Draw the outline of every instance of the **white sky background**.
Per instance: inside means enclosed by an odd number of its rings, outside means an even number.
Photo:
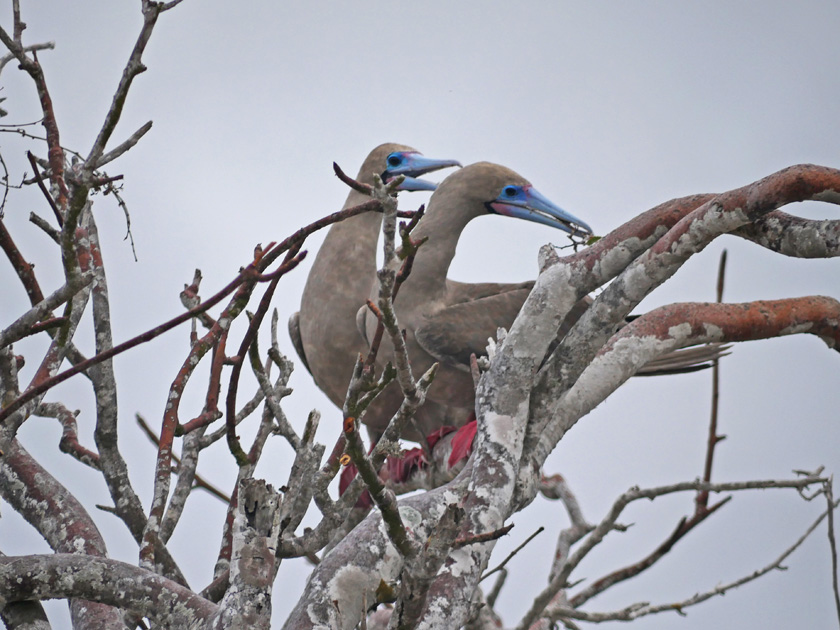
[[[111,290],[115,341],[119,342],[183,311],[177,296],[198,266],[204,274],[202,296],[210,296],[250,260],[255,243],[276,241],[342,205],[347,189],[332,175],[332,160],[353,174],[369,150],[385,140],[410,144],[431,157],[497,161],[527,176],[541,192],[603,233],[672,196],[739,187],[788,165],[804,162],[840,167],[840,41],[840,5],[824,2],[590,2],[256,3],[188,0],[161,17],[144,59],[149,71],[136,78],[114,145],[151,118],[155,126],[134,150],[109,167],[109,174],[123,173],[139,260],[136,264],[124,236],[124,215],[109,197],[95,203]],[[812,336],[740,344],[722,366],[721,432],[729,437],[717,449],[715,480],[789,477],[793,468],[839,470],[840,357]],[[589,521],[600,520],[614,497],[631,486],[690,480],[701,474],[709,410],[710,373],[631,381],[580,423],[553,453],[546,470],[567,476]],[[645,575],[589,603],[587,610],[610,610],[639,601],[672,602],[764,567],[797,538],[825,505],[804,503],[792,490],[738,495]],[[26,43],[56,40],[57,48],[41,54],[65,146],[88,152],[140,27],[139,2],[22,3]],[[836,624],[825,525],[777,573],[687,611],[688,616],[660,615],[635,622],[637,628],[828,627]],[[790,260],[736,238],[722,238],[696,257],[642,305],[647,308],[676,301],[713,300],[718,254],[728,248],[727,302],[821,294],[840,297],[840,262]],[[158,427],[169,386],[188,350],[187,326],[117,359],[122,443],[136,487],[149,506],[155,452],[133,423],[137,411]],[[543,226],[486,216],[466,230],[450,276],[463,281],[522,280],[535,277],[538,246],[565,238]],[[568,523],[562,505],[540,499],[513,519],[515,530],[497,546],[493,565],[541,524],[548,529],[514,560],[498,609],[513,626],[546,581],[557,532]],[[110,502],[102,479],[58,452],[59,426],[34,417],[21,429],[22,442],[93,510],[113,556],[136,563],[136,547],[122,524],[91,505]],[[649,554],[693,508],[693,495],[637,505],[622,520],[638,524],[626,534],[614,534],[577,576],[592,578]],[[194,589],[211,580],[225,506],[197,491],[170,545]],[[5,221],[48,292],[59,285],[58,249],[27,221],[30,210],[51,217],[37,191],[11,192]],[[283,407],[298,428],[313,406],[324,412],[319,440],[332,446],[341,417],[300,367]],[[37,120],[37,102],[31,82],[10,63],[1,76],[8,123]],[[6,555],[48,551],[40,537],[3,504],[0,547]],[[93,410],[86,382],[78,378],[49,397],[83,409],[79,422],[83,442],[92,446]],[[303,562],[282,565],[274,598],[277,627],[302,590]],[[284,280],[275,302],[283,324],[280,344],[293,357],[284,322],[297,307],[309,263]],[[24,309],[25,297],[7,262],[0,263],[0,321],[8,322]],[[259,472],[277,487],[287,481],[291,450],[277,437],[270,442]],[[229,492],[234,462],[221,442],[207,454],[198,472]],[[0,148],[15,181],[26,168],[18,139],[0,134]],[[182,406],[182,421],[201,411],[204,369]],[[837,206],[803,204],[787,209],[811,218],[837,218]],[[48,608],[57,628],[67,621],[64,604]],[[32,345],[17,345],[29,358],[25,378],[38,362]],[[413,209],[424,197],[403,195],[401,206]],[[0,21],[10,31],[11,9],[6,5]],[[306,246],[314,258],[322,234]],[[242,384],[240,401],[254,391]],[[44,156],[43,145],[25,145]]]

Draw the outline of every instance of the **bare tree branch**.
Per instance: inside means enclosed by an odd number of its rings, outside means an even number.
[[[199,623],[208,620],[217,610],[217,606],[178,584],[156,574],[126,563],[106,558],[57,553],[50,555],[35,555],[0,558],[0,587],[7,601],[14,601],[65,598],[94,599],[102,605],[130,610],[165,627],[197,627]],[[125,627],[119,614],[109,627]],[[92,606],[92,601],[85,601],[86,606]],[[90,627],[106,628],[105,624]],[[26,580],[19,579],[24,575],[28,576]]]

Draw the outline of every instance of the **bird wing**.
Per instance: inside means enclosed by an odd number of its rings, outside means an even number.
[[[311,374],[311,370],[309,367],[304,350],[300,332],[299,319],[300,315],[299,312],[295,312],[290,317],[288,321],[288,331],[293,345],[300,359],[307,371]]]
[[[672,351],[647,363],[636,372],[636,376],[650,376],[685,373],[706,369],[712,366],[712,362],[730,354],[729,350],[732,346],[716,343],[711,343]]]
[[[534,281],[527,281],[519,283],[463,283],[447,279],[446,283],[447,289],[447,296],[450,304],[462,303],[493,296],[512,291],[525,290],[528,292],[534,287]]]
[[[498,327],[509,329],[533,286],[532,282],[515,285],[503,285],[490,283],[475,285],[460,285],[464,292],[454,298],[467,296],[481,296],[474,299],[459,301],[426,318],[424,323],[415,329],[415,337],[419,345],[437,360],[450,365],[468,366],[471,354],[478,356],[485,355],[488,338],[496,338]],[[670,352],[648,363],[636,373],[641,376],[676,374],[706,369],[711,366],[713,361],[729,354],[730,346],[721,344],[705,344]],[[552,346],[556,345],[591,304],[592,298],[587,296],[575,304],[558,331],[558,338]]]
[[[415,337],[420,346],[439,361],[451,365],[469,366],[470,354],[485,355],[488,338],[496,338],[498,327],[510,328],[529,293],[533,283],[522,283],[526,285],[507,285],[508,290],[466,301],[460,301],[446,307],[427,317],[421,326],[414,329]],[[479,285],[474,294],[481,295],[482,291],[491,288],[489,284]]]

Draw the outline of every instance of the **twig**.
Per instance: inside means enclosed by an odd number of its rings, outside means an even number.
[[[34,212],[31,212],[29,218],[30,222],[40,229],[50,238],[56,243],[60,245],[60,231],[50,225],[48,221]]]
[[[628,580],[638,575],[652,566],[672,549],[674,545],[719,508],[729,502],[732,498],[730,495],[709,508],[698,509],[691,518],[683,517],[669,537],[652,552],[640,560],[630,565],[614,571],[603,577],[596,580],[583,590],[568,600],[569,605],[575,609],[593,597],[603,592],[617,583]]]
[[[26,29],[26,24],[21,20],[20,9],[20,4],[19,0],[13,0],[13,36],[14,40],[18,45],[22,45],[22,32]]]
[[[711,412],[703,476],[703,481],[710,482],[715,446],[726,437],[717,434],[719,405],[719,375],[720,369],[719,360],[715,359],[712,363],[712,389]],[[716,291],[716,303],[722,303],[727,255],[727,251],[723,249],[719,264]],[[696,508],[698,512],[706,508],[708,501],[708,492],[699,492],[695,499]]]
[[[341,181],[354,190],[366,195],[371,195],[373,191],[373,187],[367,184],[361,183],[347,175],[343,171],[336,162],[333,162],[333,169],[335,174]]]
[[[123,71],[122,76],[114,93],[113,100],[102,126],[84,163],[84,170],[89,176],[102,162],[104,150],[121,117],[127,96],[134,79],[138,75],[146,70],[141,59],[160,13],[164,10],[162,5],[143,0],[143,25]]]
[[[559,474],[549,476],[542,476],[540,483],[540,492],[549,499],[560,499],[565,507],[571,523],[559,533],[555,549],[554,559],[549,575],[551,581],[561,569],[569,556],[571,547],[595,528],[587,522],[577,499],[563,476]]]
[[[764,480],[713,484],[698,480],[645,489],[635,487],[622,494],[614,503],[609,512],[565,563],[561,570],[556,573],[548,585],[535,599],[530,609],[520,621],[516,630],[526,630],[538,619],[557,593],[566,586],[567,580],[573,570],[594,547],[601,542],[606,535],[615,528],[615,523],[625,507],[630,503],[642,499],[651,499],[673,493],[689,491],[730,492],[755,489],[782,488],[802,489],[817,484],[824,484],[827,479],[820,477],[808,476],[802,478],[787,480]]]
[[[43,195],[46,199],[55,216],[59,226],[63,226],[63,218],[61,213],[55,202],[44,184],[41,176],[34,156],[31,151],[27,151],[27,157],[33,169],[36,182]]]
[[[230,497],[220,490],[205,480],[199,475],[195,473],[194,478],[195,487],[203,489],[226,504],[230,501]],[[158,437],[151,428],[142,416],[135,414],[135,418],[142,431],[155,446],[159,446],[159,441]],[[173,453],[172,459],[179,466],[181,462],[179,457]]]
[[[507,570],[503,568],[498,569],[499,574],[486,598],[487,603],[489,607],[493,608],[495,607],[495,603],[507,578],[508,573]]]
[[[55,50],[55,42],[51,41],[42,43],[25,46],[21,49],[24,53],[29,52],[35,52],[45,50]],[[11,53],[0,58],[0,73],[9,62],[17,57]],[[19,38],[15,39],[19,42]]]
[[[215,305],[254,275],[254,262],[240,272],[235,279],[216,294],[200,305],[172,319],[105,351],[75,365],[33,387],[29,388],[7,406],[0,410],[0,422],[32,399],[47,391],[56,385],[93,366],[141,344],[148,342]]]
[[[255,313],[250,319],[248,328],[243,338],[237,355],[239,359],[234,365],[230,376],[226,401],[226,412],[225,416],[227,431],[226,435],[229,448],[240,466],[247,465],[249,461],[247,455],[242,449],[236,434],[236,396],[243,363],[248,350],[256,341],[257,333],[270,304],[278,283],[283,274],[295,268],[304,257],[306,252],[301,252],[296,255],[293,254],[294,250],[290,250],[284,262],[278,270],[268,275],[271,279]],[[289,437],[293,447],[297,446],[299,440],[292,430]],[[256,463],[250,460],[251,465]]]
[[[784,570],[783,563],[807,538],[818,526],[827,515],[837,508],[838,502],[836,502],[813,522],[799,539],[771,563],[745,576],[726,584],[718,586],[705,592],[696,594],[691,597],[679,602],[655,605],[645,602],[636,603],[618,611],[603,613],[590,613],[569,608],[562,608],[558,607],[548,611],[548,618],[553,619],[559,619],[565,617],[593,622],[600,622],[617,620],[628,621],[651,614],[663,612],[676,612],[681,615],[684,609],[703,602],[717,595],[723,595],[728,591],[755,580],[775,569]]]
[[[381,512],[388,537],[403,557],[407,559],[414,558],[419,552],[417,542],[411,538],[400,515],[394,493],[382,481],[379,477],[377,471],[370,458],[366,456],[364,445],[358,431],[358,419],[348,416],[344,421],[345,451],[351,458],[372,499]],[[357,362],[357,367],[354,379],[360,376]]]
[[[82,463],[96,470],[100,470],[99,454],[86,448],[79,443],[78,436],[78,429],[76,421],[76,413],[72,412],[60,403],[42,403],[34,410],[34,415],[54,418],[58,420],[62,426],[62,436],[59,443],[59,450],[70,455]]]
[[[0,202],[0,221],[5,217],[5,207],[11,185],[9,181],[9,172],[5,160],[0,152],[0,166],[1,164],[4,172],[1,182],[3,187],[3,196]]]
[[[266,402],[276,422],[273,432],[283,435],[296,452],[301,448],[301,441],[288,420],[280,405],[280,400],[293,392],[286,385],[292,370],[292,364],[283,355],[279,356],[283,364],[278,381],[273,387],[269,380],[268,370],[260,364],[255,342],[248,355],[252,355],[250,362],[252,370],[265,397]],[[276,308],[272,316],[273,329],[277,329],[275,322],[277,316]]]
[[[44,300],[44,296],[41,289],[34,272],[33,265],[26,261],[15,243],[4,222],[0,220],[0,247],[4,252],[12,265],[26,292],[31,305],[34,306]]]
[[[136,131],[126,140],[115,148],[101,156],[92,168],[97,169],[116,159],[125,153],[138,143],[141,138],[152,128],[152,121],[148,121]]]
[[[827,502],[827,511],[828,521],[827,533],[831,555],[832,567],[832,585],[836,609],[838,616],[838,623],[840,623],[840,590],[838,590],[838,560],[834,528],[834,512],[833,507],[836,505],[833,499],[833,476],[826,482],[824,490]]]
[[[114,178],[108,178],[112,181],[106,182],[105,195],[112,194],[116,200],[118,205],[123,211],[126,223],[126,234],[123,240],[129,240],[131,249],[135,262],[138,261],[133,235],[131,229],[131,220],[129,211],[126,202],[119,193],[117,189],[111,182],[122,176],[118,176]]]
[[[52,102],[41,67],[37,60],[37,53],[33,50],[33,59],[28,58],[20,42],[12,39],[4,29],[0,26],[0,40],[21,64],[21,68],[29,74],[36,86],[43,115],[42,123],[46,132],[51,181],[58,187],[59,195],[57,203],[58,207],[63,209],[67,202],[69,195],[64,176],[64,153],[60,143],[58,127]],[[14,25],[17,32],[18,23]]]
[[[462,538],[456,539],[453,544],[453,549],[457,549],[468,545],[487,542],[498,539],[508,534],[513,529],[514,525],[512,522],[511,524],[495,530],[481,534],[472,535]]]
[[[479,583],[494,573],[503,570],[504,566],[520,551],[532,540],[546,528],[541,526],[522,543],[511,552],[501,563],[491,570],[487,571],[484,575],[482,575],[479,581]]]

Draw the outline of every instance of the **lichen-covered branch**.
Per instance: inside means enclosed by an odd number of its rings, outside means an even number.
[[[3,602],[62,598],[87,600],[86,606],[104,606],[113,610],[124,609],[149,618],[161,627],[201,628],[217,611],[217,605],[194,594],[184,587],[157,574],[117,560],[75,554],[59,553],[50,555],[13,556],[0,558],[0,590]],[[109,625],[93,625],[79,626],[74,623],[74,627],[105,628],[125,628],[120,615]]]

